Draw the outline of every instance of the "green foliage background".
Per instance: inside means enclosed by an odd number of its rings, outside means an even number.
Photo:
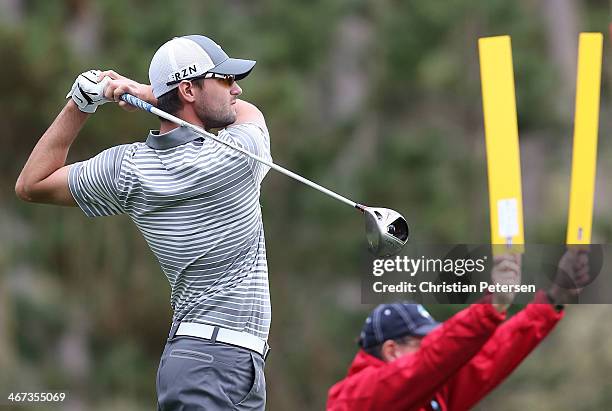
[[[574,84],[566,82],[552,43],[568,29],[573,40],[562,47],[575,57],[565,69],[574,70],[578,31],[606,31],[610,18],[608,1],[572,1],[575,28],[547,23],[548,9],[538,2],[497,0],[435,1],[410,0],[216,1],[29,1],[6,1],[0,21],[0,111],[4,116],[0,157],[0,391],[68,390],[77,410],[152,409],[155,404],[155,373],[171,316],[167,281],[141,236],[126,216],[89,220],[78,210],[20,203],[13,194],[14,183],[33,146],[64,104],[63,98],[77,74],[90,68],[110,68],[145,83],[150,57],[163,42],[176,35],[199,33],[215,38],[231,56],[257,59],[254,73],[241,83],[245,97],[265,113],[271,134],[273,156],[278,163],[357,200],[399,210],[410,220],[415,243],[487,243],[489,234],[486,168],[477,46],[477,38],[508,33],[512,38],[523,169],[527,242],[562,243],[564,239],[570,169]],[[264,181],[262,199],[273,305],[272,352],[266,368],[269,410],[323,410],[327,389],[343,376],[357,348],[353,342],[370,307],[360,303],[359,275],[368,270],[361,219],[344,206],[272,172]],[[486,399],[479,409],[581,410],[608,409],[612,400],[609,310],[608,306],[575,306],[551,336],[508,381]],[[69,154],[69,162],[85,159],[110,146],[145,139],[147,130],[158,126],[154,117],[105,105],[89,121]],[[607,243],[612,235],[612,215],[607,178],[611,173],[609,40],[606,34],[602,83],[600,139],[594,242]],[[431,306],[434,316],[444,320],[461,307]]]

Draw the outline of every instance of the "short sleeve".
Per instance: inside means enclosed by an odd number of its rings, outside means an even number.
[[[270,138],[267,128],[254,123],[243,123],[231,126],[226,128],[219,136],[227,138],[251,153],[256,155],[268,161],[272,162],[270,147]],[[269,170],[269,167],[252,159],[248,159],[256,180],[259,185]]]
[[[123,207],[119,198],[117,184],[122,162],[128,145],[122,145],[107,149],[91,159],[73,164],[69,171],[69,188],[76,202],[86,215],[90,217],[108,216],[124,213]]]

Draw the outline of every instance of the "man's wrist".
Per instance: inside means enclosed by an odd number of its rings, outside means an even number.
[[[91,113],[82,112],[72,98],[69,98],[68,101],[65,106],[65,110],[76,115],[79,115],[83,117],[83,118],[87,118],[90,114]]]
[[[158,102],[153,93],[152,86],[148,84],[138,83],[139,92],[140,96],[136,96],[147,102],[155,106],[156,106]]]
[[[492,305],[499,313],[505,313],[509,307],[510,304],[505,304],[497,303],[493,302]]]
[[[72,98],[68,98],[67,101],[66,105],[65,107],[69,110],[75,110],[75,109],[79,111],[78,107]]]
[[[492,303],[495,304],[509,306],[513,301],[515,297],[515,293],[493,293],[492,296]]]
[[[554,288],[553,288],[546,291],[546,296],[550,304],[554,307],[557,312],[559,312],[563,310],[565,306],[564,304],[556,293]]]
[[[157,105],[158,101],[156,97],[154,96],[152,86],[150,85],[145,85],[146,87],[149,98],[149,100],[150,104]]]

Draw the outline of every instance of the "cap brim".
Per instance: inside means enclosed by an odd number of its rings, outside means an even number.
[[[251,72],[253,68],[257,61],[240,59],[229,58],[208,71],[216,74],[235,75],[236,80],[240,80],[244,78]]]
[[[423,325],[419,327],[415,330],[411,334],[416,336],[423,337],[430,333],[432,331],[437,328],[441,325],[441,323],[435,322],[435,323]]]

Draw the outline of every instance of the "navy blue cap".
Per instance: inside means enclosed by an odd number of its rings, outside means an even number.
[[[406,303],[382,304],[375,308],[367,318],[360,334],[359,345],[363,348],[369,348],[381,344],[386,340],[409,336],[423,337],[441,324],[435,321],[421,304]]]

